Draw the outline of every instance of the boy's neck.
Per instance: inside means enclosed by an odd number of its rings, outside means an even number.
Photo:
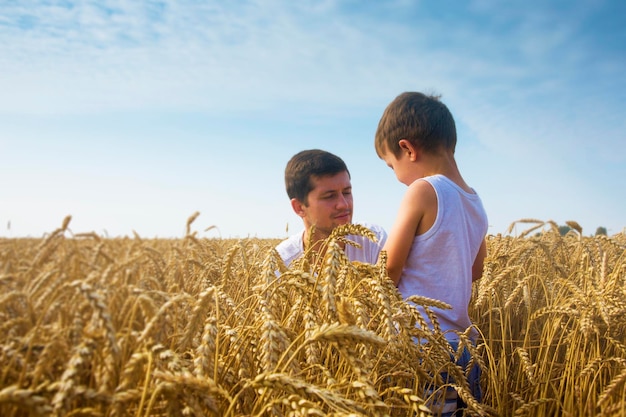
[[[442,154],[432,155],[423,161],[422,178],[439,174],[445,176],[464,190],[468,192],[472,192],[471,188],[467,184],[462,177],[459,170],[453,154],[447,152]]]

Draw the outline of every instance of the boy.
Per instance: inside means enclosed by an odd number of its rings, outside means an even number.
[[[336,226],[352,223],[353,197],[349,171],[343,160],[334,154],[322,150],[315,149],[300,151],[290,159],[285,170],[285,186],[294,212],[303,219],[304,230],[279,244],[276,248],[286,266],[310,249],[307,245],[311,244],[312,250],[319,251],[323,249],[322,244]],[[348,245],[343,249],[350,260],[375,264],[386,237],[386,232],[379,226],[363,224],[376,234],[377,242],[373,242],[366,237],[358,235],[348,235],[348,239],[360,244],[361,249]],[[313,236],[309,236],[312,226],[314,226]]]
[[[487,217],[481,201],[476,193],[463,179],[455,161],[456,131],[454,119],[448,109],[438,98],[415,92],[405,92],[394,99],[385,110],[379,122],[375,137],[376,152],[396,174],[397,179],[408,187],[400,205],[397,217],[383,249],[387,252],[388,273],[404,299],[415,294],[443,301],[452,306],[450,310],[434,309],[441,328],[454,350],[458,347],[458,332],[463,332],[472,325],[468,312],[473,280],[481,278],[486,251]],[[475,369],[469,381],[474,396],[480,401],[479,369]],[[469,362],[469,354],[464,351],[461,366]],[[452,413],[456,407],[456,400],[453,407],[444,409]],[[475,342],[477,334],[476,330],[470,335]]]

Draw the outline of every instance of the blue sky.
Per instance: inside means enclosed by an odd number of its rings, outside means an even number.
[[[232,2],[173,0],[136,2],[105,0],[84,1],[23,0],[3,2],[0,11],[0,236],[41,236],[56,229],[70,213],[72,233],[92,232],[109,236],[183,237],[188,216],[200,212],[191,229],[206,237],[283,237],[302,228],[300,219],[292,213],[284,188],[283,171],[288,158],[302,149],[323,148],[343,157],[351,170],[355,201],[355,220],[391,227],[404,187],[376,155],[373,144],[375,128],[386,105],[403,90],[439,94],[455,116],[458,131],[457,162],[466,181],[478,191],[489,214],[490,234],[504,233],[511,223],[527,217],[558,222],[577,221],[589,235],[602,225],[612,235],[626,228],[626,3],[619,1],[354,1],[236,1]]]

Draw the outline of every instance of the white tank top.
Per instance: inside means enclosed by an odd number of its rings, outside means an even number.
[[[419,179],[429,182],[436,192],[438,206],[436,219],[432,227],[425,233],[415,237],[398,285],[398,289],[404,298],[414,294],[436,299],[452,305],[452,310],[434,309],[443,332],[450,330],[465,331],[472,323],[467,312],[472,290],[472,266],[487,232],[488,224],[486,212],[478,195],[467,192],[443,175],[436,175]],[[448,340],[459,339],[454,333],[445,333]],[[471,336],[476,337],[475,330]]]

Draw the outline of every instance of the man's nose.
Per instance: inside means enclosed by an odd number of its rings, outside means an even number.
[[[350,204],[347,197],[342,194],[341,194],[338,199],[337,203],[337,207],[342,208],[349,207]]]

